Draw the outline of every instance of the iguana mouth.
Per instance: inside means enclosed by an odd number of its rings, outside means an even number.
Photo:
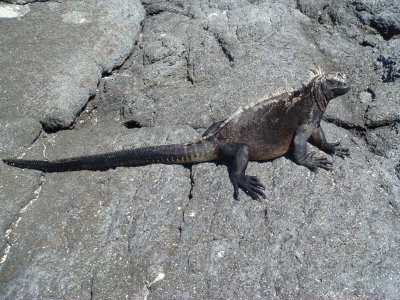
[[[340,87],[334,89],[334,94],[337,96],[343,95],[347,93],[350,89],[350,86],[346,85],[344,85]]]

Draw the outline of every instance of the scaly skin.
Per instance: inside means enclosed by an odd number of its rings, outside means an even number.
[[[341,147],[339,143],[328,143],[320,126],[320,122],[327,105],[330,100],[346,93],[349,89],[345,77],[337,73],[323,74],[319,72],[302,89],[281,94],[267,99],[263,99],[254,104],[244,107],[228,118],[213,125],[206,131],[201,139],[190,143],[140,148],[102,154],[69,158],[52,161],[24,160],[16,159],[2,159],[6,163],[16,167],[40,170],[46,172],[58,172],[80,170],[103,170],[123,166],[135,166],[156,163],[170,163],[181,164],[220,160],[230,162],[229,170],[229,176],[234,188],[234,198],[238,200],[239,188],[252,198],[258,200],[265,197],[263,185],[257,177],[244,174],[249,160],[255,160],[259,161],[273,159],[281,156],[292,150],[292,154],[296,163],[315,171],[319,168],[330,170],[333,164],[324,157],[315,157],[313,153],[307,153],[306,146],[309,139],[320,149],[329,154],[334,154],[342,158],[349,156],[349,149]]]

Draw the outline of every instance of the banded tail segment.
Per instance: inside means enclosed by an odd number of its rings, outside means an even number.
[[[86,170],[103,170],[123,166],[134,166],[151,164],[156,163],[167,163],[165,164],[201,162],[213,160],[217,158],[217,152],[215,146],[210,142],[206,140],[199,140],[199,141],[187,144],[179,144],[159,146],[155,146],[124,150],[101,154],[86,156],[75,157],[51,161],[15,159],[3,159],[4,163],[16,167],[40,170],[46,172],[56,172]]]

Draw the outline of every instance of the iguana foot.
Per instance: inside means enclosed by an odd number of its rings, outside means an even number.
[[[318,168],[322,168],[326,170],[332,170],[332,162],[328,161],[328,159],[324,157],[314,157],[315,153],[316,152],[310,152],[296,162],[310,169],[311,171],[316,172]]]
[[[248,196],[255,200],[261,201],[261,197],[265,199],[266,197],[263,191],[265,187],[259,180],[256,176],[250,176],[242,174],[236,179],[237,181],[237,185],[235,185],[234,197],[237,201],[238,199],[238,188],[236,187],[240,187]]]
[[[340,142],[335,142],[337,143],[329,143],[327,146],[327,151],[328,153],[336,155],[342,158],[343,160],[347,155],[347,157],[351,155],[350,154],[349,149],[344,147],[340,147]]]

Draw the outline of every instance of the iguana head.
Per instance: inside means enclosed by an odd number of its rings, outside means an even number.
[[[345,94],[350,88],[347,82],[345,74],[335,73],[325,73],[320,72],[315,75],[310,84],[311,86],[310,92],[317,105],[320,110],[325,110],[328,102],[334,98]]]
[[[329,100],[342,95],[346,93],[350,88],[347,82],[346,77],[345,75],[338,73],[330,73],[323,75],[320,79],[321,89],[325,97]]]

